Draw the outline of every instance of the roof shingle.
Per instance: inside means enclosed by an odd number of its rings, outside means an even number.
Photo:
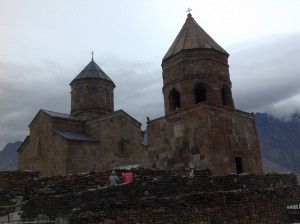
[[[229,55],[224,49],[220,46],[202,29],[194,19],[190,13],[189,13],[185,23],[176,38],[164,57],[163,60],[169,57],[178,53],[183,50],[204,48],[207,49],[213,49],[218,51],[224,54]]]
[[[67,114],[56,112],[45,110],[40,110],[42,111],[53,117],[56,117],[70,120],[81,121],[81,119],[79,119],[79,118],[69,114]]]
[[[75,80],[81,79],[92,78],[97,79],[101,79],[106,80],[113,83],[113,82],[105,73],[94,61],[93,59],[78,75],[74,78],[72,82]]]
[[[52,130],[57,134],[66,139],[70,140],[85,141],[96,142],[98,141],[94,138],[82,132],[76,131],[71,131],[56,129]]]

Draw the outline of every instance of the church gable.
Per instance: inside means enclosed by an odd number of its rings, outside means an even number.
[[[37,120],[38,120],[42,113],[43,114],[44,114],[49,117],[57,118],[73,121],[81,121],[80,119],[76,117],[69,114],[67,114],[56,112],[40,109],[29,125],[30,128]]]
[[[96,138],[99,142],[99,148],[102,152],[102,159],[105,167],[110,168],[113,164],[113,166],[117,166],[127,164],[132,164],[141,163],[141,144],[143,140],[142,133],[140,129],[141,124],[125,112],[122,109],[111,114],[104,116],[102,116],[86,122],[85,127],[86,133]]]
[[[30,130],[30,134],[26,142],[19,151],[19,169],[26,169],[39,170],[43,176],[47,175],[62,174],[66,172],[66,162],[68,145],[65,138],[59,137],[56,130],[61,130],[61,133],[78,133],[82,132],[82,121],[77,117],[67,114],[44,110],[40,110],[29,125]],[[88,137],[83,135],[84,137]]]
[[[121,117],[132,124],[133,125],[140,128],[141,127],[141,123],[124,111],[123,110],[119,110],[104,116],[100,116],[96,118],[90,120],[85,123],[85,125],[88,125],[97,122],[102,122],[107,120],[116,118],[117,117]]]
[[[30,138],[31,137],[27,136],[26,137],[22,143],[17,151],[19,153],[23,151],[27,146],[29,142]]]

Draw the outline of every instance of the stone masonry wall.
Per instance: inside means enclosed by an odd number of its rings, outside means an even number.
[[[70,123],[62,122],[62,119],[56,119],[52,118],[48,115],[43,112],[39,112],[38,117],[34,122],[30,128],[30,140],[26,146],[19,154],[19,170],[33,170],[40,171],[41,176],[46,176],[66,174],[66,156],[67,146],[66,142],[62,137],[56,136],[53,132],[53,128],[63,128],[66,130],[78,131],[78,125]]]
[[[203,103],[186,109],[182,112],[179,111],[162,118],[148,122],[148,142],[149,158],[147,166],[162,169],[170,168],[193,167],[200,169],[210,169],[212,173],[220,175],[228,173],[236,173],[237,171],[235,158],[241,158],[243,165],[243,172],[250,173],[262,173],[262,168],[258,137],[256,132],[255,121],[251,114],[222,107],[207,103]]]
[[[115,187],[107,187],[107,181],[110,171],[104,172],[94,172],[82,174],[41,178],[36,178],[37,173],[21,172],[0,174],[1,180],[10,176],[12,177],[9,184],[4,181],[0,181],[0,193],[6,191],[16,192],[7,195],[14,197],[22,192],[22,184],[29,186],[29,200],[23,204],[23,217],[47,216],[53,218],[69,216],[70,222],[83,224],[88,222],[93,223],[288,223],[288,218],[286,206],[300,200],[300,196],[295,175],[291,174],[278,174],[256,175],[252,174],[238,175],[210,176],[208,170],[195,170],[195,178],[189,178],[187,170],[134,170],[135,182],[127,184],[122,184]],[[123,171],[116,171],[120,178]]]
[[[1,171],[0,174],[0,191],[1,195],[4,195],[5,191],[7,193],[6,196],[11,198],[22,195],[24,190],[27,186],[29,189],[31,185],[33,180],[38,179],[39,175],[39,173],[34,171]]]
[[[180,94],[181,109],[195,104],[196,100],[194,94],[195,87],[199,84],[205,85],[207,88],[207,101],[218,105],[222,105],[221,89],[225,85],[229,89],[231,89],[231,83],[229,75],[227,56],[214,50],[208,50],[198,49],[200,50],[183,51],[182,53],[163,61],[162,65],[163,71],[163,82],[164,84],[163,89],[165,108],[165,114],[167,115],[172,112],[170,101],[170,92],[175,88]],[[230,92],[230,107],[234,108],[232,97]]]
[[[108,170],[113,167],[128,164],[133,164],[142,163],[142,158],[141,143],[143,139],[140,128],[140,124],[131,120],[132,118],[122,111],[117,111],[110,115],[108,115],[103,118],[95,119],[85,123],[85,129],[86,133],[96,138],[99,142],[99,144],[95,150],[89,150],[94,153],[85,159],[81,156],[82,160],[74,157],[73,166],[69,173],[78,172],[80,169],[77,164],[85,163],[90,167],[89,171],[96,170]],[[82,150],[84,154],[86,150],[74,147],[73,151],[76,152]],[[74,154],[71,152],[69,153],[71,159]]]
[[[0,216],[8,214],[6,213],[14,212],[15,208],[15,203],[14,199],[20,196],[24,196],[24,194],[26,190],[24,189],[32,189],[31,184],[33,180],[39,177],[39,176],[38,172],[22,171],[3,171],[1,172],[0,173]]]

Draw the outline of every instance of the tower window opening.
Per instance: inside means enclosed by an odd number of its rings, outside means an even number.
[[[229,91],[227,87],[223,87],[221,91],[222,99],[222,105],[224,105],[229,106],[230,104],[230,95]]]
[[[108,105],[107,104],[108,91],[104,89],[102,95],[102,101],[104,106]]]
[[[42,145],[41,142],[41,138],[39,135],[38,142],[38,149],[37,154],[39,158],[42,154],[42,147],[41,149]]]
[[[236,171],[237,174],[245,172],[244,171],[242,159],[241,157],[235,157]]]
[[[179,109],[181,108],[180,95],[178,91],[174,89],[174,90],[171,91],[170,96],[170,109],[173,110]]]
[[[85,100],[84,94],[82,90],[80,89],[78,92],[78,96],[80,105],[83,105]]]
[[[205,87],[201,85],[200,85],[196,87],[195,90],[195,96],[196,104],[202,102],[206,101],[207,99],[207,91],[206,87]]]
[[[126,148],[125,139],[121,138],[119,141],[118,146],[118,155],[123,157],[126,156]]]

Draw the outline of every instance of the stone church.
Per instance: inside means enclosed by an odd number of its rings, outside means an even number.
[[[115,84],[103,70],[92,60],[71,82],[71,114],[66,114],[44,110],[40,110],[29,125],[30,132],[19,149],[19,170],[38,170],[42,176],[63,175],[70,173],[86,172],[98,170],[106,170],[117,166],[129,164],[142,164],[148,168],[166,169],[191,167],[199,169],[209,169],[213,174],[238,173],[262,173],[262,167],[259,143],[253,114],[235,109],[231,88],[228,60],[229,54],[210,37],[197,23],[189,12],[183,27],[162,60],[162,73],[165,116],[147,122],[146,134],[141,131],[141,123],[122,110],[114,111],[114,92]],[[147,140],[145,145],[145,136]]]

